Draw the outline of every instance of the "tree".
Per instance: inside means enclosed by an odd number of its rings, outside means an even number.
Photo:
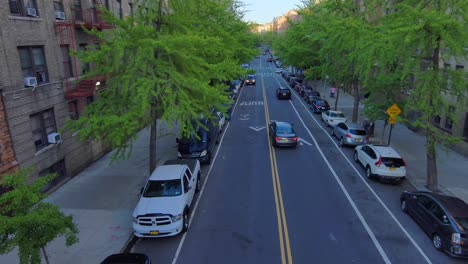
[[[378,29],[379,35],[370,47],[369,52],[373,53],[373,63],[378,62],[378,70],[373,80],[377,87],[384,86],[384,82],[391,84],[393,91],[386,94],[397,94],[401,91],[408,95],[403,106],[403,114],[400,121],[425,132],[426,136],[427,168],[427,187],[434,192],[438,192],[436,153],[436,145],[448,146],[460,139],[440,129],[433,120],[445,116],[449,123],[454,123],[455,112],[464,112],[467,106],[465,98],[468,93],[468,88],[466,84],[467,76],[466,72],[448,68],[441,68],[440,65],[446,65],[452,60],[466,59],[468,54],[466,48],[468,42],[467,7],[462,1],[442,1],[436,0],[423,2],[417,1],[403,1],[392,5],[380,3],[383,10],[387,10],[388,15],[381,17]]]
[[[78,230],[76,226],[73,222],[72,216],[67,216],[62,213],[57,206],[42,201],[46,196],[42,191],[49,181],[53,179],[56,175],[50,175],[42,177],[28,185],[29,173],[27,170],[22,170],[14,174],[4,176],[2,185],[12,190],[0,196],[0,254],[7,254],[18,246],[20,263],[23,264],[32,263],[41,263],[41,250],[47,264],[49,263],[45,247],[51,241],[60,236],[65,236],[66,240],[66,245],[70,246],[78,241],[77,236]]]
[[[195,132],[197,128],[192,125],[192,120],[198,120],[201,115],[212,120],[211,109],[216,108],[225,112],[231,102],[225,91],[225,82],[237,78],[246,73],[240,66],[240,62],[253,58],[255,52],[253,48],[255,38],[249,31],[248,25],[242,22],[234,1],[196,0],[183,0],[157,1],[145,0],[135,16],[120,20],[104,9],[105,19],[115,26],[110,32],[89,31],[101,40],[100,48],[78,54],[82,61],[94,64],[95,68],[87,77],[103,75],[107,77],[106,88],[100,95],[99,99],[89,106],[79,120],[67,122],[67,128],[78,132],[81,140],[96,139],[104,140],[117,150],[114,158],[126,158],[131,152],[131,147],[139,130],[147,126],[151,126],[150,147],[150,174],[156,166],[157,119],[166,120],[170,126],[175,122],[179,123],[185,136]]]

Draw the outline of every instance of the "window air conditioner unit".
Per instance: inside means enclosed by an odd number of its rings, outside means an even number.
[[[55,18],[58,20],[63,20],[67,19],[65,17],[65,13],[61,11],[55,11]]]
[[[37,16],[37,10],[34,8],[26,8],[27,14],[28,16],[35,17]]]
[[[51,144],[57,144],[62,142],[61,135],[58,133],[55,132],[53,133],[48,134],[48,142]]]
[[[27,87],[33,87],[37,86],[37,78],[35,77],[28,77],[24,78],[24,85]]]

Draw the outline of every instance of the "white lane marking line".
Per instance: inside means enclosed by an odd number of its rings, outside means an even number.
[[[221,138],[219,143],[219,147],[218,147],[214,157],[213,158],[211,164],[204,181],[198,197],[191,213],[190,220],[190,226],[197,209],[200,200],[204,192],[206,184],[210,175],[212,169],[217,157],[223,141],[225,135],[227,130],[228,130],[230,123],[228,123]],[[190,231],[190,227],[183,235],[180,241],[173,259],[171,263],[176,264],[183,245],[186,237],[189,231]]]
[[[300,116],[297,110],[291,101],[289,101],[293,109],[306,130],[317,148],[322,157],[336,181],[345,195],[362,224],[379,252],[385,263],[389,264],[391,262],[388,257],[381,245],[375,236],[375,235],[369,226],[367,222],[356,205],[352,198],[330,163],[327,159],[315,138],[310,131],[303,120]]]
[[[320,127],[333,143],[340,153],[346,159],[349,164],[360,178],[365,185],[370,191],[382,206],[387,212],[410,241],[413,245],[423,257],[427,263],[432,263],[428,256],[424,252],[410,235],[393,213],[389,209],[380,197],[374,190],[366,181],[359,171],[356,168],[352,162],[348,159],[344,153],[322,125],[318,122],[304,103],[299,96],[295,93],[293,93],[296,98],[301,102],[302,106],[306,109],[307,113],[311,116],[314,121]],[[279,85],[282,84],[276,79]],[[286,83],[284,79],[281,80]]]
[[[337,240],[333,233],[331,233],[329,234],[330,240],[331,240],[335,242],[337,241]]]
[[[265,129],[265,127],[264,126],[258,127],[252,127],[250,126],[248,127],[256,131],[257,132],[263,130],[261,129]]]
[[[311,143],[300,137],[299,136],[298,140],[302,146],[303,144],[303,143],[309,146],[312,146],[312,143]]]

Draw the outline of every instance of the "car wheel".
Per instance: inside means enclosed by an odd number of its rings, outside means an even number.
[[[199,172],[197,179],[196,187],[195,191],[196,193],[200,192],[201,188],[201,184],[200,177],[201,176]]]
[[[436,233],[435,233],[432,238],[433,246],[438,250],[442,250],[442,240],[440,236]]]
[[[368,165],[366,168],[366,176],[368,179],[372,179],[373,177],[373,173],[372,175],[371,169]]]
[[[341,147],[344,147],[345,146],[344,142],[343,137],[341,137],[339,142]]]
[[[182,232],[187,232],[187,231],[189,227],[189,214],[187,209],[184,213],[183,218],[183,227]]]
[[[212,156],[211,158],[211,152],[208,152],[207,156],[208,154],[208,156],[206,164],[211,164],[211,160]]]
[[[335,136],[334,129],[332,127],[331,134],[333,136]]]
[[[359,161],[357,151],[354,151],[354,160],[357,164]]]
[[[405,199],[402,199],[400,204],[400,208],[403,212],[407,213],[408,212],[407,209],[407,203]]]

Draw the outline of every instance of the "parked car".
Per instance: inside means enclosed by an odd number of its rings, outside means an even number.
[[[305,88],[303,86],[303,84],[298,83],[294,86],[294,90],[300,94],[301,89]]]
[[[402,211],[409,214],[415,221],[432,240],[432,244],[437,250],[441,250],[454,257],[459,257],[468,258],[468,204],[456,197],[420,191],[410,192],[405,190],[400,197],[400,206]]]
[[[349,122],[351,123],[345,122],[341,122],[334,126],[332,131],[332,135],[336,137],[339,140],[340,146],[355,146],[365,144],[367,143],[368,139],[367,133],[363,126],[360,124]]]
[[[210,164],[211,162],[212,154],[215,149],[215,145],[218,144],[221,136],[220,129],[210,121],[205,118],[203,118],[198,121],[205,127],[200,126],[195,122],[193,122],[192,127],[198,127],[195,133],[189,136],[183,136],[180,138],[176,138],[178,154],[178,158],[189,159],[198,159],[201,163]]]
[[[287,147],[297,147],[297,143],[298,139],[292,124],[285,122],[274,121],[269,124],[269,135],[270,135],[273,146],[277,146],[278,147],[282,146]]]
[[[248,75],[246,79],[245,80],[245,85],[256,85],[256,82],[255,75]]]
[[[302,83],[303,81],[303,80],[297,77],[290,77],[289,80],[289,84],[291,88],[294,88],[297,83]]]
[[[283,69],[279,67],[280,68],[276,68],[275,73],[280,74],[282,73]]]
[[[400,182],[406,177],[406,166],[404,161],[398,152],[389,146],[384,146],[370,145],[366,144],[355,147],[354,154],[354,161],[362,164],[366,171],[366,177],[370,179],[374,177],[379,177],[379,179],[387,181]]]
[[[151,260],[150,259],[147,255],[140,253],[121,253],[117,254],[113,254],[107,257],[100,263],[103,264],[151,264]]]
[[[278,99],[291,99],[291,92],[289,88],[283,87],[278,87],[276,90],[276,95]]]
[[[245,64],[247,63],[241,65],[241,67],[245,69],[248,69],[249,68],[249,64]]]
[[[321,117],[322,121],[328,126],[334,127],[337,124],[341,122],[346,122],[347,120],[343,113],[344,112],[339,111],[329,110],[322,112]]]
[[[200,178],[201,177],[200,164],[199,160],[179,160],[167,160],[164,165],[158,167],[153,171],[145,185],[141,190],[141,195],[133,213],[133,225],[134,235],[138,237],[161,237],[174,236],[180,233],[188,230],[190,217],[191,207],[195,192],[199,191],[201,187]]]
[[[305,99],[308,104],[312,104],[312,102],[316,100],[321,99],[321,96],[319,92],[311,90],[308,90],[306,96],[305,94]]]
[[[310,86],[306,86],[302,85],[302,89],[299,92],[300,96],[304,98],[307,98],[308,94],[312,91],[313,91],[313,88]]]
[[[273,62],[273,58],[269,57],[267,58],[267,62]]]
[[[287,79],[291,73],[288,71],[283,69],[282,74],[281,72],[281,76],[285,79]]]
[[[312,109],[314,113],[321,113],[325,111],[330,110],[330,106],[328,102],[326,100],[320,99],[316,99],[311,102],[311,109]]]

